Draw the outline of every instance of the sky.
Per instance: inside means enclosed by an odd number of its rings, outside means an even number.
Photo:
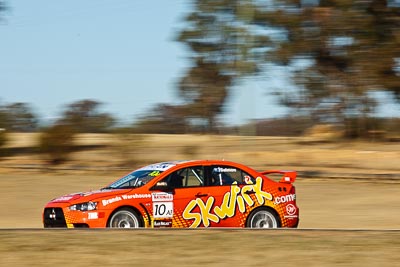
[[[79,100],[90,99],[103,103],[100,111],[111,113],[123,123],[132,122],[160,103],[179,104],[176,84],[184,74],[189,64],[189,52],[184,46],[174,40],[176,34],[184,25],[181,20],[190,10],[190,0],[36,0],[5,0],[11,9],[3,13],[3,19],[0,23],[0,104],[23,102],[31,104],[36,114],[46,121],[55,120],[67,105]],[[231,90],[224,115],[220,119],[225,124],[241,124],[253,119],[269,118],[286,115],[287,110],[277,104],[277,100],[269,93],[275,88],[283,88],[293,89],[286,69],[269,67],[267,80],[262,81],[255,79],[240,83]],[[386,101],[383,111],[389,114],[400,113],[400,107]]]
[[[14,0],[6,1],[10,9],[3,14],[3,20],[0,24],[0,104],[19,102],[30,103],[37,114],[45,120],[53,120],[59,116],[66,105],[82,99],[92,99],[102,103],[101,111],[111,113],[122,122],[133,121],[159,103],[179,104],[176,85],[190,63],[188,59],[189,53],[183,44],[174,41],[175,35],[183,26],[182,17],[190,11],[189,1],[185,0],[56,0]],[[273,104],[274,100],[256,83],[247,83],[234,87],[227,103],[226,114],[221,118],[225,123],[232,124],[243,123],[250,119],[278,116],[284,114],[285,110]]]

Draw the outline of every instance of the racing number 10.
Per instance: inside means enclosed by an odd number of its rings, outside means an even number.
[[[153,217],[156,218],[172,218],[173,216],[173,202],[155,202],[157,203],[153,203]]]

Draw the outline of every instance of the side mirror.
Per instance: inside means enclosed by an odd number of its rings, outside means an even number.
[[[160,181],[155,184],[155,185],[150,188],[151,191],[157,190],[164,191],[170,191],[174,188],[172,188],[167,184],[168,183],[164,181]]]

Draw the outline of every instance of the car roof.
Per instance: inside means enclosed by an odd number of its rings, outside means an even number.
[[[182,166],[183,165],[204,164],[208,165],[213,164],[223,164],[236,166],[240,166],[245,168],[249,168],[249,167],[242,164],[230,161],[221,160],[217,160],[213,159],[215,160],[184,160],[168,161],[155,163],[145,166],[142,167],[138,170],[152,170],[165,171],[174,167]]]
[[[191,161],[168,161],[166,162],[160,162],[147,165],[140,168],[137,170],[152,170],[165,171],[175,166],[185,163],[186,163]]]

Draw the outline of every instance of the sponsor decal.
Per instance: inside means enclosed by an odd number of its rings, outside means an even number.
[[[286,211],[288,215],[283,216],[286,218],[297,218],[298,216],[296,215],[297,209],[293,204],[288,204],[286,207]]]
[[[72,196],[64,196],[57,198],[52,201],[56,202],[61,202],[68,201],[74,197]]]
[[[244,179],[245,183],[248,184],[252,184],[252,180],[250,176],[246,175],[245,174]]]
[[[131,199],[144,198],[149,198],[152,196],[149,194],[132,194],[130,195],[124,195],[120,196],[123,198],[121,199],[127,200]]]
[[[205,227],[210,226],[210,222],[218,223],[222,219],[229,217],[233,217],[235,215],[236,207],[238,207],[240,213],[244,213],[246,210],[246,205],[250,207],[254,206],[257,203],[262,206],[266,200],[272,200],[273,198],[271,194],[262,190],[262,184],[263,180],[261,177],[257,177],[255,184],[246,185],[241,188],[236,184],[231,185],[231,191],[224,194],[222,203],[220,206],[216,206],[212,209],[215,200],[214,197],[209,197],[205,203],[201,198],[197,198],[194,200],[190,201],[183,212],[183,218],[187,220],[194,219],[193,224],[189,227],[193,228],[198,227],[202,222]],[[251,197],[247,192],[252,192],[256,199],[256,203]],[[198,212],[192,212],[197,206],[200,211]]]
[[[173,201],[173,194],[164,192],[160,192],[162,193],[155,193],[151,194],[152,200],[153,201]]]
[[[92,219],[98,219],[98,213],[96,212],[89,212],[88,214],[88,218],[89,220]]]
[[[162,192],[160,193],[154,193],[151,195],[153,203],[153,217],[156,218],[172,218],[173,216],[173,194],[169,193]]]
[[[153,205],[153,217],[156,218],[172,218],[173,216],[173,203],[172,201],[170,202],[154,202]]]
[[[132,194],[128,195],[126,194],[124,195],[118,196],[108,199],[102,200],[102,205],[105,206],[106,206],[115,202],[122,201],[122,200],[139,199],[145,198],[149,198],[152,196],[149,194]]]
[[[162,173],[158,170],[152,172],[148,175],[150,176],[155,177],[161,174]]]
[[[297,209],[293,204],[289,204],[286,206],[286,210],[288,214],[289,215],[294,215],[296,213]]]
[[[274,203],[278,205],[279,204],[290,202],[295,200],[296,199],[296,195],[294,194],[290,194],[288,195],[277,197],[275,197]]]
[[[148,170],[163,171],[167,170],[172,167],[176,165],[176,164],[166,162],[168,163],[160,163],[152,164],[141,168],[138,170]]]
[[[115,202],[121,201],[123,199],[119,196],[117,196],[115,197],[110,199],[102,200],[102,205],[105,206],[106,206]]]
[[[161,186],[168,186],[168,183],[164,181],[161,181],[156,183],[158,184],[156,185]]]
[[[153,224],[153,227],[156,228],[168,227],[172,227],[172,221],[170,220],[155,220]]]
[[[218,173],[231,172],[237,172],[237,169],[235,168],[227,168],[217,167],[213,169],[213,171]]]

